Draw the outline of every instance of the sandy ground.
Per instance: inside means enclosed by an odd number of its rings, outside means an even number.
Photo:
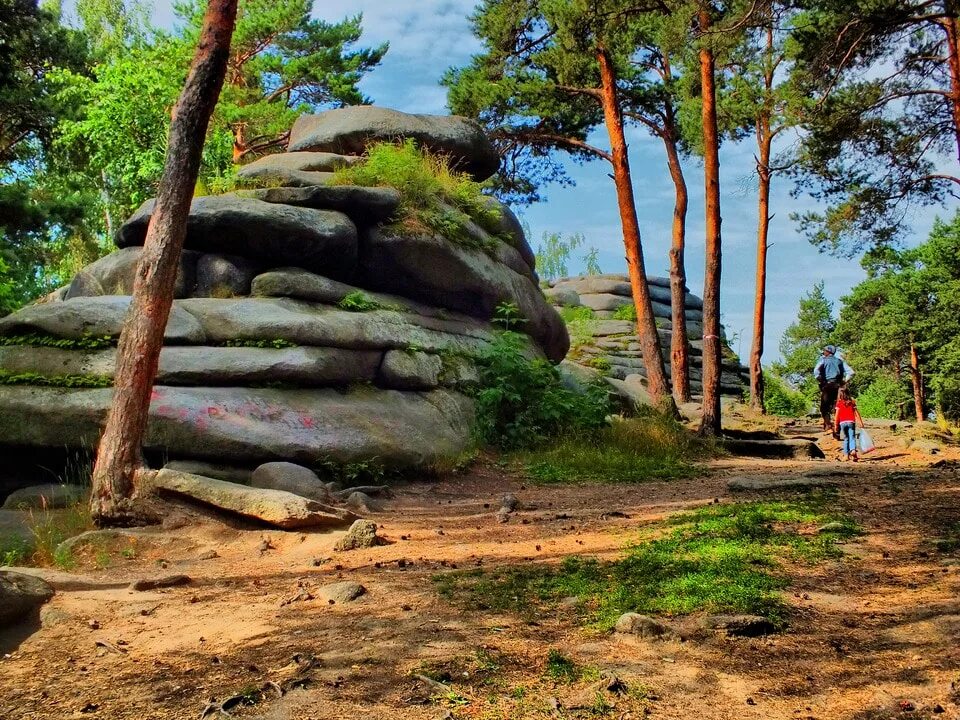
[[[89,551],[44,611],[42,625],[0,637],[0,719],[105,718],[178,719],[228,716],[209,704],[242,694],[256,703],[226,707],[233,716],[277,720],[601,717],[620,718],[859,718],[927,717],[960,718],[960,552],[939,552],[931,542],[960,519],[960,452],[950,450],[933,457],[898,449],[881,430],[878,453],[860,464],[836,463],[832,440],[827,461],[770,461],[727,459],[712,462],[694,479],[633,485],[536,486],[489,463],[447,480],[404,484],[376,519],[390,544],[365,551],[334,552],[339,533],[287,533],[222,522],[190,509],[191,523],[176,530],[117,539]],[[793,583],[785,595],[793,613],[788,631],[756,640],[715,635],[696,641],[625,639],[578,626],[572,609],[546,613],[531,623],[515,616],[467,612],[439,597],[432,579],[438,573],[508,564],[557,561],[571,554],[613,558],[643,526],[674,512],[716,501],[733,501],[726,482],[733,476],[788,476],[813,472],[838,478],[841,504],[865,530],[840,561],[787,568]],[[575,683],[556,683],[543,674],[548,650],[557,649],[592,671]],[[318,586],[344,580],[359,581],[368,592],[353,603],[331,605],[314,598]],[[128,590],[131,580],[188,574],[190,585],[148,592]],[[524,506],[503,525],[493,515],[506,491],[514,493]],[[451,691],[441,694],[414,677],[423,670],[448,672]],[[608,690],[619,677],[627,691]]]

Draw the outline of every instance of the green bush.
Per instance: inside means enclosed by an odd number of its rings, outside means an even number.
[[[905,417],[905,410],[910,406],[911,400],[910,392],[906,385],[890,375],[880,374],[873,379],[868,386],[858,393],[857,398],[858,409],[863,417],[901,419]]]
[[[556,368],[544,359],[529,359],[526,354],[528,343],[526,336],[512,331],[500,332],[487,352],[479,358],[480,374],[480,389],[475,394],[478,439],[485,444],[511,449],[533,446],[566,432],[575,433],[602,427],[610,410],[608,394],[604,388],[592,387],[582,394],[565,387]]]
[[[623,305],[617,308],[612,315],[613,319],[620,320],[624,320],[636,322],[637,318],[636,307],[632,304],[627,305]]]
[[[559,314],[566,324],[591,320],[595,318],[595,312],[592,308],[585,306],[565,306],[558,309]]]
[[[332,180],[333,184],[392,187],[398,191],[401,197],[397,220],[398,224],[407,231],[417,233],[436,233],[454,242],[481,249],[491,249],[465,231],[465,223],[471,220],[496,237],[502,216],[498,207],[482,192],[483,186],[466,175],[450,168],[448,158],[417,148],[412,140],[408,139],[401,143],[380,143],[369,148],[363,162],[337,169]]]
[[[810,400],[801,392],[790,388],[781,377],[767,370],[764,374],[764,406],[767,412],[774,415],[790,417],[796,417],[808,414],[811,408]]]

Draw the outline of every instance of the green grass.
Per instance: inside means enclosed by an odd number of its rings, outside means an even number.
[[[388,310],[398,312],[405,312],[408,310],[401,306],[382,303],[370,297],[360,290],[349,292],[336,304],[339,309],[351,312],[368,312],[376,310]]]
[[[464,225],[471,220],[496,238],[501,217],[501,211],[482,193],[483,185],[452,169],[446,157],[430,153],[416,147],[411,139],[400,143],[380,143],[368,149],[364,161],[335,171],[332,184],[392,187],[399,191],[401,198],[396,220],[397,227],[408,232],[437,234],[455,243],[490,251],[492,243],[484,243],[467,233]]]
[[[689,477],[696,472],[695,460],[705,457],[712,452],[711,446],[698,438],[674,420],[661,414],[651,413],[643,417],[614,421],[612,425],[593,432],[571,433],[549,444],[529,450],[514,452],[507,456],[508,461],[520,466],[533,480],[544,483],[591,482],[642,482],[651,480]]]
[[[88,499],[84,498],[64,509],[28,509],[27,525],[32,537],[28,539],[15,536],[0,537],[0,565],[58,566],[68,570],[74,566],[73,557],[57,552],[57,548],[64,540],[94,528],[89,514]]]
[[[12,372],[0,369],[0,385],[24,385],[50,387],[77,388],[104,388],[113,386],[113,380],[110,376],[96,375],[62,375],[48,376],[31,372]]]
[[[594,319],[595,313],[593,309],[585,306],[565,306],[558,309],[558,312],[564,322],[569,323]]]
[[[90,350],[103,349],[116,346],[117,338],[110,336],[99,336],[87,335],[78,339],[64,338],[34,333],[9,336],[0,336],[0,346],[15,346],[48,347],[70,350]]]
[[[757,614],[782,627],[787,621],[787,610],[779,593],[791,583],[781,566],[784,561],[814,563],[842,555],[836,543],[858,533],[857,528],[834,509],[828,496],[812,496],[792,501],[713,505],[672,517],[641,541],[627,548],[623,558],[608,562],[576,556],[567,557],[558,565],[531,565],[497,570],[450,573],[434,577],[441,595],[469,609],[515,612],[527,618],[539,617],[557,607],[564,598],[577,597],[581,621],[603,630],[610,629],[623,612],[635,612],[666,617],[700,612]],[[835,532],[817,533],[816,528],[829,522],[842,523]]]
[[[277,338],[275,339],[235,339],[223,341],[221,345],[224,347],[230,347],[237,348],[241,347],[248,348],[259,348],[280,349],[297,347],[297,344],[284,339]]]
[[[613,313],[612,318],[616,320],[623,320],[636,322],[637,316],[635,305],[632,304],[628,305],[623,305],[617,308]]]

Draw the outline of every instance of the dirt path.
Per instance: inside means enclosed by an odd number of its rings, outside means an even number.
[[[121,539],[92,551],[75,573],[77,589],[60,591],[45,609],[43,627],[28,637],[5,637],[0,669],[0,718],[197,719],[209,701],[245,693],[253,699],[268,681],[284,685],[303,674],[312,682],[279,698],[271,688],[257,704],[230,710],[238,717],[282,720],[588,717],[635,718],[863,718],[922,717],[960,718],[960,552],[938,550],[932,543],[960,519],[960,452],[930,457],[899,450],[881,430],[877,456],[853,466],[827,461],[798,462],[727,459],[712,463],[696,479],[637,485],[533,486],[490,465],[444,481],[406,484],[376,519],[391,544],[368,550],[333,552],[336,535],[283,533],[222,524],[196,514],[188,526],[157,536]],[[691,642],[634,640],[584,629],[563,609],[527,623],[516,616],[466,612],[439,597],[431,577],[439,573],[511,563],[552,562],[573,554],[614,557],[642,526],[677,511],[732,497],[726,486],[732,476],[764,477],[808,473],[831,474],[840,481],[840,502],[865,530],[840,561],[789,569],[794,581],[785,596],[793,612],[788,632],[755,640],[718,636]],[[342,580],[358,581],[368,592],[353,603],[332,605],[308,597],[320,586]],[[550,648],[591,670],[577,683],[557,683],[543,675]],[[174,573],[191,576],[189,586],[146,592],[127,590],[130,580]],[[443,699],[413,675],[425,669],[450,677],[452,691]],[[524,505],[506,524],[493,516],[505,492],[513,492]],[[621,695],[605,691],[615,675],[630,689]],[[798,436],[816,429],[801,426],[790,429]]]

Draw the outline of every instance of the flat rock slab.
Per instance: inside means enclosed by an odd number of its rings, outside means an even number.
[[[246,468],[193,460],[172,460],[164,465],[165,469],[213,478],[239,484],[250,485],[252,470]]]
[[[28,306],[0,320],[0,335],[11,336],[33,333],[71,339],[81,339],[87,337],[118,337],[132,298],[128,296],[101,296],[97,297],[80,297],[68,301]],[[201,344],[205,338],[202,328],[195,318],[176,307],[172,307],[163,338],[168,343]]]
[[[396,189],[385,187],[365,187],[327,184],[329,185],[268,188],[237,192],[239,196],[253,198],[267,202],[324,210],[332,210],[344,213],[359,225],[369,226],[388,220],[396,213],[400,203],[400,194]]]
[[[347,581],[321,586],[315,592],[315,597],[322,602],[325,602],[331,605],[352,602],[366,593],[366,588],[359,583]]]
[[[356,518],[352,513],[325,505],[284,491],[248,487],[214,479],[163,469],[147,481],[153,489],[194,500],[206,505],[283,529],[316,528],[333,529],[346,526]]]
[[[247,466],[280,459],[310,465],[322,456],[346,464],[376,457],[386,467],[417,467],[456,459],[470,447],[474,403],[462,394],[446,390],[407,392],[361,387],[346,391],[331,389],[307,389],[227,388],[154,386],[145,447],[172,456]],[[0,387],[0,443],[30,447],[95,447],[111,401],[112,389],[74,390],[19,386]]]
[[[82,500],[86,495],[89,488],[77,485],[53,484],[44,484],[19,489],[9,494],[1,507],[5,510],[32,509],[54,509],[68,507]]]
[[[416,114],[410,114],[386,108],[370,106],[350,106],[313,115],[301,115],[291,129],[288,151],[323,151],[349,155],[361,155],[370,145],[380,142],[394,143],[401,138],[410,138],[420,146],[451,158],[453,166],[479,180],[484,180],[498,171],[500,163],[499,156],[480,125],[465,117]]]
[[[236,194],[198,197],[192,201],[187,222],[187,233],[184,247],[204,252],[232,254],[275,265],[292,265],[321,272],[332,277],[348,277],[355,271],[357,256],[357,227],[342,213],[266,202]],[[122,225],[115,242],[121,247],[142,245],[156,200],[148,200]]]
[[[722,438],[721,443],[722,448],[734,455],[750,457],[790,459],[821,459],[825,458],[823,451],[812,441],[797,439],[756,440],[728,438]]]
[[[0,627],[6,627],[28,617],[34,611],[53,597],[54,589],[42,579],[34,576],[10,571],[0,571]]]
[[[241,167],[236,174],[240,177],[256,177],[257,173],[265,169],[279,169],[312,172],[332,172],[338,169],[352,165],[360,161],[362,157],[323,152],[284,152],[264,156]]]
[[[803,490],[836,486],[839,484],[837,480],[826,477],[809,477],[795,476],[793,477],[767,478],[735,478],[728,481],[728,489],[735,492],[748,491]]]

